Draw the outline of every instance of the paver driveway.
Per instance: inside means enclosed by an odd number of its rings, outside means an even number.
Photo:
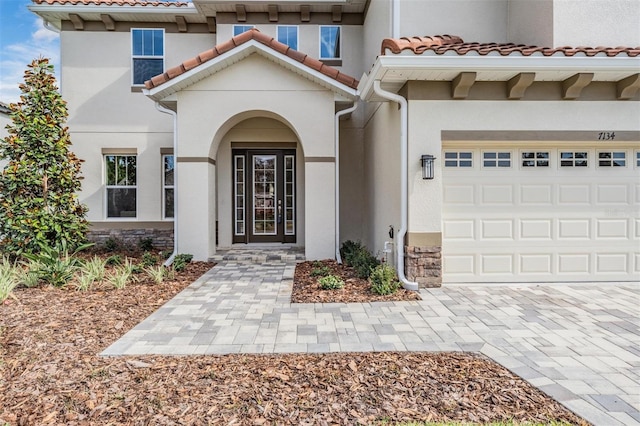
[[[640,424],[640,283],[524,285],[459,285],[421,291],[422,302],[383,302],[356,304],[290,304],[290,296],[295,260],[272,260],[267,263],[223,261],[104,351],[104,356],[152,354],[184,355],[199,354],[364,351],[470,351],[481,352],[508,368],[596,425]]]

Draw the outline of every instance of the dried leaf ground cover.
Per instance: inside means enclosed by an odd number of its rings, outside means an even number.
[[[398,301],[421,300],[417,292],[409,291],[401,288],[396,293],[388,295],[379,295],[372,292],[368,281],[357,276],[353,268],[339,264],[333,260],[324,260],[319,262],[306,261],[297,264],[295,274],[292,292],[292,303],[363,303],[377,301]],[[329,268],[331,274],[341,277],[345,283],[344,288],[337,290],[323,290],[318,282],[318,277],[313,275],[313,271],[323,267]]]
[[[21,425],[50,424],[93,425],[308,424],[387,424],[414,420],[483,422],[496,420],[535,421],[559,420],[580,425],[580,420],[561,406],[504,369],[480,357],[466,354],[388,353],[355,354],[241,355],[184,357],[162,357],[158,356],[101,358],[97,354],[209,268],[211,264],[193,263],[173,281],[160,284],[137,283],[120,290],[98,290],[83,292],[46,287],[16,291],[17,299],[0,306],[0,424]]]

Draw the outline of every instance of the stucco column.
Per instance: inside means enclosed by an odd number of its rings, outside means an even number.
[[[202,261],[207,260],[209,256],[215,253],[215,166],[207,161],[183,161],[178,157],[177,167],[178,179],[176,206],[178,206],[178,253],[185,253],[192,254],[195,260]]]
[[[334,258],[335,222],[335,161],[310,161],[306,158],[305,163],[305,255],[307,260],[314,260]]]

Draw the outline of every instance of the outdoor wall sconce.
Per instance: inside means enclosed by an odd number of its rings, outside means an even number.
[[[427,179],[434,179],[434,160],[437,158],[432,155],[421,155],[422,171],[422,178],[426,180]]]

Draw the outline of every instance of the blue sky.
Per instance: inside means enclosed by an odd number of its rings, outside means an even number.
[[[25,66],[40,55],[51,59],[58,75],[59,61],[59,38],[57,34],[44,28],[40,18],[28,10],[27,6],[31,4],[31,0],[0,0],[0,101],[7,103],[14,102],[19,99],[19,93],[18,84],[22,82]]]

